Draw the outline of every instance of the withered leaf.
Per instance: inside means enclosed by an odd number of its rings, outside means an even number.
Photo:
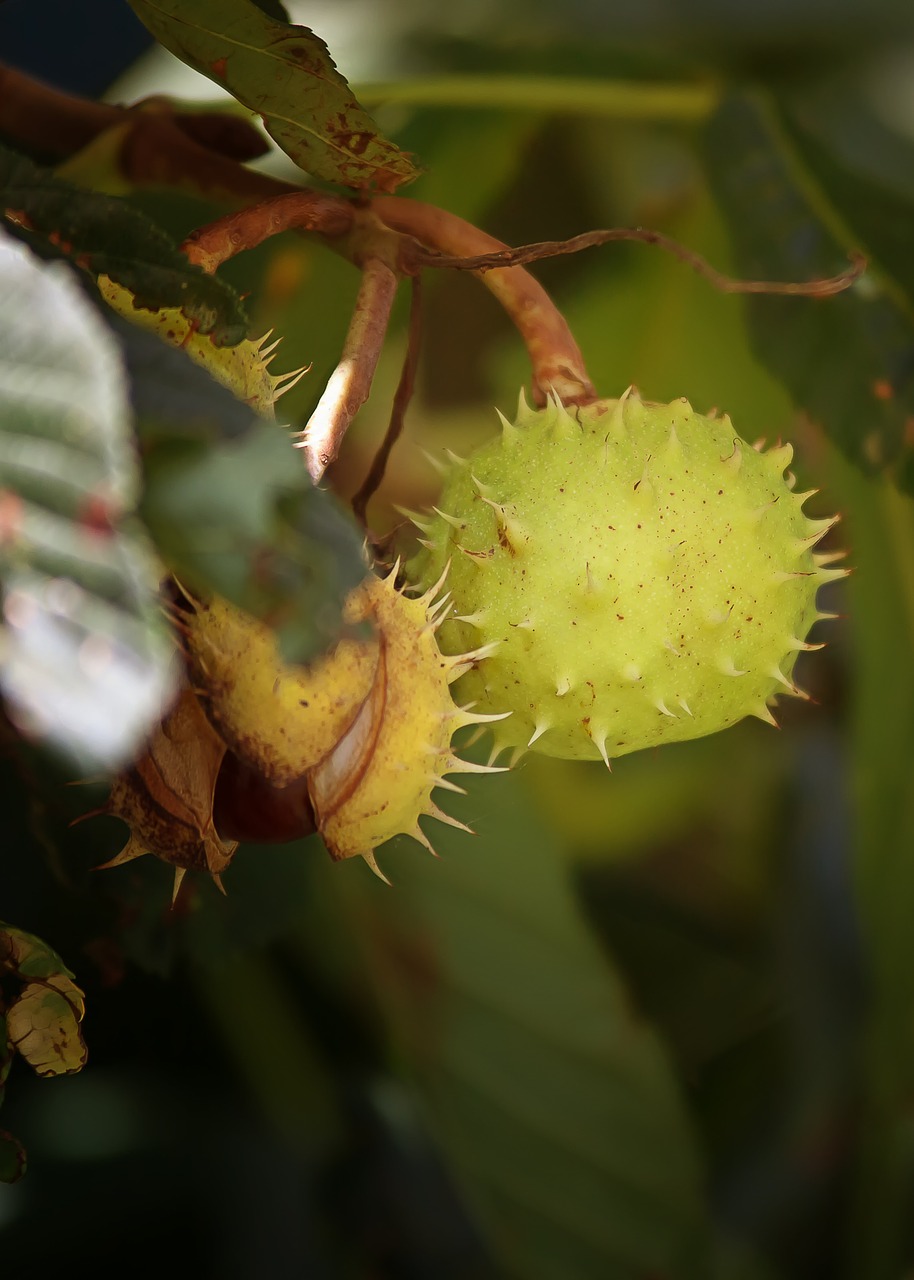
[[[209,724],[193,691],[185,687],[174,707],[152,736],[145,754],[129,769],[116,778],[105,810],[126,822],[132,831],[126,847],[105,866],[115,866],[149,853],[177,867],[204,870],[217,876],[230,864],[238,842],[221,840],[213,821],[213,799],[217,777],[227,748]]]

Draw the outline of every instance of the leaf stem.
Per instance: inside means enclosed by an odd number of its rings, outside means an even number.
[[[379,258],[367,257],[363,264],[362,279],[341,358],[303,432],[300,446],[305,452],[307,467],[313,481],[318,483],[329,465],[335,460],[345,433],[360,408],[367,400],[385,336],[399,278],[389,264]]]

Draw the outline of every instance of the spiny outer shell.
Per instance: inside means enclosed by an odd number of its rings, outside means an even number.
[[[816,614],[817,586],[845,571],[823,569],[810,549],[831,522],[810,522],[784,479],[790,445],[762,453],[740,440],[727,417],[713,420],[693,412],[686,400],[651,406],[630,395],[569,413],[556,402],[535,412],[522,401],[517,422],[452,470],[439,503],[441,514],[425,530],[429,550],[409,570],[414,580],[428,584],[449,560],[453,607],[441,630],[441,649],[457,651],[498,641],[495,652],[462,678],[458,691],[480,709],[514,713],[496,729],[496,748],[533,746],[546,754],[570,758],[609,758],[649,746],[710,734],[752,714],[771,721],[766,703],[791,684],[790,672]]]
[[[272,348],[266,346],[266,338],[244,341],[232,347],[217,347],[207,335],[201,335],[178,308],[168,308],[152,311],[135,307],[133,293],[105,276],[100,276],[97,281],[102,297],[121,316],[140,327],[155,333],[169,344],[184,349],[195,362],[203,367],[239,399],[249,404],[265,417],[272,417],[276,400],[302,371],[298,370],[286,375],[274,376],[269,370]]]
[[[327,755],[352,722],[370,691],[378,660],[377,640],[342,639],[329,654],[306,667],[286,664],[281,657],[274,633],[268,626],[222,599],[215,598],[208,604],[196,604],[185,625],[185,644],[207,713],[228,746],[274,785],[287,786]]]
[[[345,611],[351,621],[371,620],[378,632],[380,651],[377,673],[370,692],[349,732],[341,738],[327,758],[311,772],[309,785],[317,826],[332,857],[338,860],[361,854],[371,860],[371,851],[397,834],[408,833],[430,848],[417,820],[422,813],[444,818],[430,796],[446,772],[471,768],[451,755],[450,740],[456,729],[478,719],[456,708],[449,690],[449,679],[462,661],[442,656],[436,644],[432,607],[436,586],[420,599],[409,599],[396,591],[393,573],[386,579],[368,578],[350,597]]]
[[[226,747],[211,727],[192,692],[184,688],[174,706],[151,737],[144,756],[114,780],[105,811],[123,820],[130,828],[130,837],[122,851],[103,866],[114,867],[149,853],[177,867],[206,870],[217,876],[228,866],[238,845],[234,840],[222,840],[214,826],[212,812],[216,781]]]

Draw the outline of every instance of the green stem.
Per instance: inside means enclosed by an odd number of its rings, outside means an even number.
[[[356,86],[358,99],[369,106],[392,104],[415,106],[468,107],[545,111],[561,114],[584,114],[632,120],[668,120],[700,122],[712,112],[720,95],[717,87],[710,84],[666,84],[543,76],[461,75]]]

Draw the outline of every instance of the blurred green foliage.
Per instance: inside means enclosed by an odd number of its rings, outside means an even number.
[[[10,1275],[42,1274],[52,1255],[37,1229],[47,1218],[81,1236],[85,1271],[99,1274],[130,1238],[148,1240],[134,1273],[158,1275],[184,1234],[183,1264],[197,1275],[275,1276],[725,1280],[899,1280],[914,1268],[914,929],[914,508],[910,494],[914,411],[912,22],[898,5],[759,4],[513,3],[431,15],[426,6],[371,5],[377,64],[362,77],[394,87],[369,99],[384,132],[425,167],[409,194],[444,205],[514,244],[620,224],[654,225],[733,273],[792,280],[836,273],[856,247],[873,263],[855,289],[833,300],[729,297],[654,249],[621,245],[536,267],[571,322],[597,387],[726,410],[744,436],[794,439],[799,489],[822,486],[821,513],[841,508],[855,575],[825,602],[844,620],[820,625],[828,650],[801,656],[797,675],[816,703],[784,705],[780,734],[753,722],[712,738],[620,760],[614,770],[538,759],[476,786],[453,810],[480,831],[476,841],[446,831],[437,864],[404,839],[381,856],[393,893],[356,865],[331,866],[316,839],[282,849],[244,848],[226,878],[227,901],[202,884],[178,914],[168,912],[169,873],[140,863],[96,878],[87,870],[117,851],[121,832],[109,819],[66,830],[94,793],[65,789],[61,766],[3,736],[3,915],[53,941],[86,990],[90,1068],[81,1078],[45,1087],[12,1070],[3,1117],[30,1148],[32,1171],[14,1192],[0,1192],[0,1248]],[[370,519],[378,531],[397,523],[393,506],[433,500],[436,478],[420,449],[464,451],[496,426],[493,404],[509,412],[527,372],[515,334],[476,281],[443,273],[427,279],[421,384]],[[292,422],[305,421],[337,360],[357,284],[351,267],[316,244],[285,234],[223,270],[261,329],[282,333],[281,368],[313,367],[281,404]],[[349,436],[331,482],[344,499],[359,486],[384,429],[402,354],[405,309],[398,312],[371,398]],[[131,198],[176,240],[220,210],[167,192]],[[559,75],[566,100],[535,85]]]

